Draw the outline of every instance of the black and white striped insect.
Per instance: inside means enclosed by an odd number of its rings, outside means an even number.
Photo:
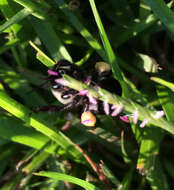
[[[118,86],[118,82],[113,79],[111,69],[107,63],[103,62],[96,62],[95,69],[92,74],[88,75],[85,73],[83,69],[73,64],[66,60],[60,60],[54,67],[48,70],[48,81],[50,84],[50,90],[57,100],[63,104],[62,108],[55,106],[50,106],[39,109],[42,111],[50,110],[53,111],[58,111],[66,109],[79,108],[80,106],[81,117],[81,121],[84,125],[89,126],[95,126],[96,121],[95,114],[99,113],[100,114],[113,115],[113,106],[101,101],[94,98],[85,90],[80,92],[70,88],[61,82],[60,82],[64,74],[66,74],[74,78],[87,84],[88,85],[99,86],[106,89],[111,91],[115,90]]]

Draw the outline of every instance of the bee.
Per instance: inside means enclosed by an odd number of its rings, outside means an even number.
[[[74,106],[78,103],[77,100],[79,98],[75,98],[78,91],[71,89],[70,88],[56,82],[54,81],[57,79],[61,79],[65,73],[66,74],[69,75],[77,79],[78,80],[83,80],[83,73],[78,66],[71,64],[69,61],[65,60],[61,60],[50,70],[48,70],[48,75],[49,75],[48,79],[50,82],[50,89],[52,93],[58,101],[65,105],[64,109],[68,108],[69,107]]]
[[[63,75],[66,74],[74,78],[87,84],[88,85],[104,87],[102,86],[105,85],[109,87],[104,89],[114,89],[118,87],[114,84],[116,84],[116,81],[110,76],[112,76],[112,72],[110,67],[107,63],[103,62],[97,62],[95,68],[95,72],[94,70],[93,75],[86,75],[82,69],[66,60],[62,59],[50,69],[48,71],[48,81],[50,85],[50,89],[55,98],[61,103],[64,105],[61,109],[56,107],[57,106],[50,106],[49,110],[50,109],[54,111],[58,111],[67,109],[78,108],[80,107],[81,118],[81,122],[83,125],[91,127],[95,126],[96,122],[96,118],[95,114],[99,113],[109,115],[112,111],[112,105],[110,105],[105,102],[103,102],[99,100],[97,100],[87,93],[83,92],[79,92],[66,86],[61,83],[57,82],[58,80],[56,79],[60,79],[63,78]],[[112,80],[112,85],[111,83]],[[46,111],[46,106],[45,109]]]

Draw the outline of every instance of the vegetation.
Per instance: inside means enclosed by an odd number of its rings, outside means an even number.
[[[112,0],[104,1],[90,0],[86,1],[80,0],[53,0],[49,1],[43,0],[0,0],[0,90],[0,187],[4,190],[52,189],[67,190],[79,189],[96,190],[126,190],[130,189],[141,190],[166,190],[173,189],[174,167],[173,159],[174,131],[174,78],[173,55],[174,25],[173,0]],[[61,105],[55,99],[51,93],[48,86],[41,88],[47,77],[47,70],[61,59],[66,59],[82,68],[88,68],[85,72],[91,76],[97,61],[104,61],[111,65],[113,77],[120,85],[114,94],[102,88],[96,89],[65,74],[63,81],[68,86],[79,91],[86,90],[93,97],[114,105],[119,113],[114,117],[96,114],[97,122],[96,127],[85,127],[80,120],[81,113],[74,109],[69,111],[62,111],[54,113],[37,113],[33,111],[37,106],[54,105]]]

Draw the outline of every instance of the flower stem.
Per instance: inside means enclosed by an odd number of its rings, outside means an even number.
[[[106,101],[110,104],[117,105],[115,106],[119,106],[123,105],[124,107],[123,112],[125,111],[130,113],[134,113],[136,109],[137,110],[139,114],[139,120],[142,120],[147,119],[149,123],[150,123],[167,131],[173,134],[174,134],[174,124],[169,122],[165,119],[163,118],[155,119],[154,116],[155,115],[157,111],[155,110],[151,110],[147,108],[142,106],[135,102],[131,100],[123,98],[115,94],[113,94],[99,87],[97,87],[97,90],[95,87],[89,86],[67,75],[64,75],[64,79],[68,87],[69,87],[78,91],[84,90],[88,90],[88,93],[94,97],[102,101]]]

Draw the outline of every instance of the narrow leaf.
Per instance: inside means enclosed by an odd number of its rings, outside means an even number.
[[[1,33],[5,30],[12,25],[17,23],[24,19],[26,17],[32,13],[28,10],[24,8],[25,9],[23,9],[17,13],[11,18],[2,25],[0,27],[0,33]]]
[[[83,180],[79,179],[75,177],[73,177],[69,175],[59,173],[55,172],[47,172],[41,171],[43,172],[35,173],[34,174],[34,175],[46,177],[59,180],[68,181],[68,182],[76,184],[82,187],[87,190],[100,190],[100,189],[93,185]]]
[[[114,75],[117,80],[122,81],[123,79],[121,71],[118,65],[118,62],[113,51],[107,36],[104,28],[99,15],[95,4],[94,0],[89,0],[91,6],[95,19],[96,22],[100,33],[100,36],[102,40],[105,51],[106,52],[108,61],[111,65]]]
[[[0,107],[1,107],[6,110],[13,115],[22,120],[28,125],[31,126],[42,133],[47,136],[54,141],[64,149],[69,151],[68,152],[76,158],[78,159],[81,155],[75,147],[74,147],[72,142],[64,135],[60,131],[56,132],[51,127],[48,123],[39,118],[40,117],[36,114],[31,112],[29,109],[8,96],[5,92],[1,91],[0,92]]]

